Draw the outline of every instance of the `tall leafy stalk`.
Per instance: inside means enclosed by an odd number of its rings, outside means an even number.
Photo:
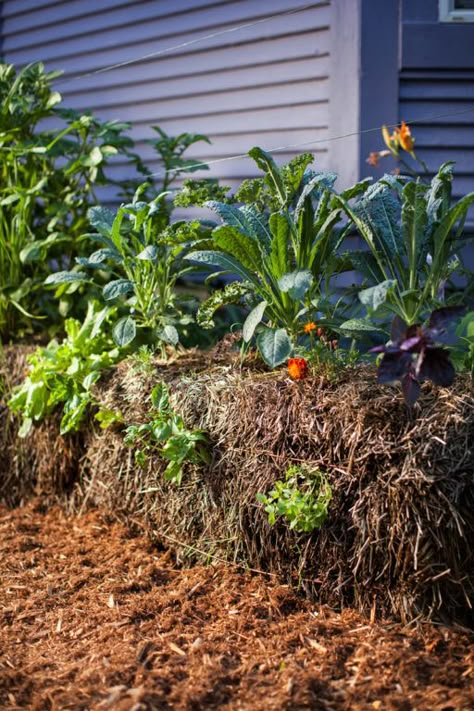
[[[243,337],[248,343],[256,333],[258,347],[264,359],[269,365],[274,366],[286,360],[297,343],[304,321],[317,317],[320,322],[327,322],[334,314],[334,305],[329,298],[331,277],[344,267],[336,253],[345,236],[345,229],[336,229],[342,213],[341,206],[335,203],[333,186],[337,175],[317,172],[307,169],[313,158],[309,153],[299,156],[286,166],[279,169],[269,154],[257,147],[248,152],[265,174],[263,179],[244,182],[234,198],[245,203],[242,207],[213,201],[206,204],[223,220],[212,232],[212,249],[193,251],[187,258],[203,265],[220,268],[220,272],[235,275],[241,279],[243,288],[247,290],[247,301],[252,308],[243,326]],[[223,291],[221,303],[225,303],[227,294],[235,289]],[[218,305],[213,295],[213,307]]]
[[[335,197],[368,245],[368,252],[356,252],[349,254],[353,264],[372,285],[360,292],[359,297],[370,315],[381,316],[386,312],[396,315],[409,326],[418,323],[435,308],[453,300],[447,297],[446,286],[451,275],[461,267],[458,252],[461,246],[460,239],[469,207],[474,203],[474,193],[470,193],[452,206],[452,163],[445,163],[429,185],[416,181],[386,176],[372,186],[353,204],[341,196]]]
[[[55,307],[41,286],[48,269],[48,261],[66,263],[82,252],[79,237],[86,229],[88,208],[96,199],[95,186],[110,182],[105,173],[111,157],[122,153],[135,167],[142,168],[139,158],[130,151],[134,143],[123,133],[129,126],[115,121],[102,122],[89,114],[80,114],[60,107],[61,95],[51,89],[51,83],[61,72],[46,72],[41,62],[27,66],[17,73],[12,65],[0,63],[0,338],[7,339],[32,326],[30,315],[51,320],[58,317]],[[43,121],[54,122],[56,128],[45,128]],[[70,311],[77,304],[70,298],[68,306]]]

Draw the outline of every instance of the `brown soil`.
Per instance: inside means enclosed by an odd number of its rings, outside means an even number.
[[[348,609],[338,613],[326,607],[316,607],[273,577],[242,571],[231,565],[216,564],[188,569],[179,568],[168,552],[152,547],[147,538],[95,512],[69,518],[59,507],[47,511],[39,499],[21,509],[0,511],[0,708],[116,710],[298,709],[330,710],[335,709],[465,711],[474,708],[474,638],[464,629],[425,625],[415,630],[382,621],[369,620]]]

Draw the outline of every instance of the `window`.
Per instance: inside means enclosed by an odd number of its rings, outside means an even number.
[[[439,0],[439,18],[441,22],[474,22],[474,0]]]

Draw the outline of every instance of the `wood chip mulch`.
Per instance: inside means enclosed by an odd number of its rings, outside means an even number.
[[[59,507],[47,510],[39,499],[18,510],[0,509],[0,703],[1,709],[137,711],[142,709],[199,711],[211,709],[260,710],[388,710],[471,711],[474,707],[474,636],[464,629],[429,625],[410,630],[392,622],[369,620],[348,609],[340,613],[313,604],[273,578],[243,571],[232,565],[215,564],[189,569],[178,568],[169,552],[154,548],[145,537],[95,512],[69,518]]]

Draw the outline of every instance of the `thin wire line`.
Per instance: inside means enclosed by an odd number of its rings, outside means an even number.
[[[322,139],[313,139],[306,141],[288,144],[276,147],[263,149],[268,153],[272,153],[286,150],[291,148],[328,143],[350,137],[352,137],[382,130],[383,126],[379,126]],[[149,177],[163,177],[169,173],[175,173],[186,172],[192,169],[212,165],[244,158],[250,159],[248,152],[207,161],[198,162],[194,164],[181,168],[170,169],[166,171],[161,171],[149,174]],[[413,125],[431,121],[441,118],[447,118],[474,112],[474,105],[472,108],[454,112],[447,112],[439,114],[421,117],[406,121],[406,125]],[[388,129],[396,128],[399,124],[386,124]],[[13,147],[0,147],[0,150],[7,151],[11,151]],[[18,149],[22,151],[25,149]]]
[[[67,83],[68,85],[73,82],[85,78],[94,76],[143,61],[152,58],[164,55],[172,52],[176,50],[185,48],[206,40],[209,40],[223,35],[232,33],[267,22],[279,17],[291,15],[324,5],[324,2],[319,2],[306,5],[299,8],[284,11],[263,17],[257,20],[239,25],[195,38],[185,42],[153,52],[92,71],[69,79],[65,79],[56,83],[56,87]]]
[[[268,153],[273,153],[283,151],[291,148],[295,148],[312,145],[328,143],[346,138],[367,134],[373,132],[378,132],[382,130],[382,126],[370,128],[322,139],[314,139],[306,141],[288,144],[287,145],[263,149]],[[212,165],[244,158],[250,159],[248,153],[244,153],[212,160],[199,162],[182,168],[172,169],[151,173],[149,177],[164,177],[170,173],[177,174],[201,167]],[[428,116],[423,117],[406,121],[406,125],[413,125],[434,120],[440,118],[445,118],[474,112],[474,107],[469,109],[456,112],[452,112]],[[399,124],[389,124],[387,127],[391,129],[397,127]]]

